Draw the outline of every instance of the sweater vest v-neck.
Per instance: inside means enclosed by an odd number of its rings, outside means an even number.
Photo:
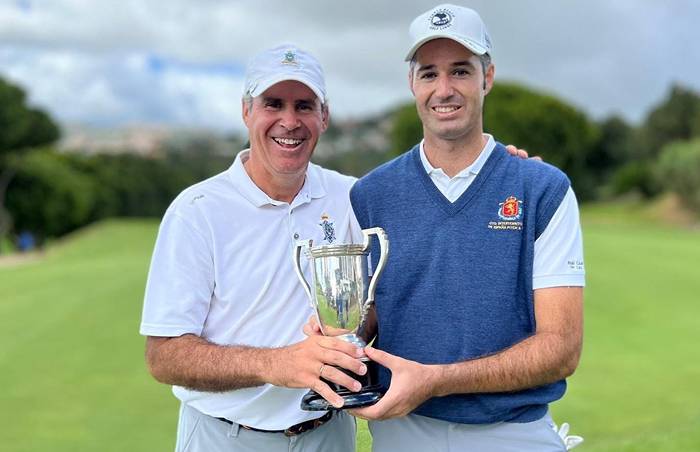
[[[569,178],[550,164],[510,157],[502,144],[498,144],[469,188],[453,203],[446,199],[432,181],[421,164],[418,146],[376,169],[358,181],[351,190],[351,203],[362,228],[382,226],[388,234],[390,249],[387,265],[378,282],[375,295],[379,327],[375,346],[390,353],[425,364],[443,364],[478,358],[497,353],[533,335],[535,330],[532,281],[535,240],[541,235],[563,199],[570,185]],[[562,380],[545,386],[514,392],[469,394],[459,394],[430,399],[416,409],[413,413],[452,422],[474,424],[501,422],[529,422],[544,416],[548,403],[563,397],[567,384]],[[382,367],[379,381],[388,388],[390,373]],[[372,253],[372,265],[376,266],[379,253]]]

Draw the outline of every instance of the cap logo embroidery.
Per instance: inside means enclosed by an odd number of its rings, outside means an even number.
[[[285,65],[294,65],[294,66],[298,65],[295,53],[291,50],[289,50],[285,52],[284,57],[281,63]]]
[[[321,223],[318,225],[321,226],[324,234],[324,240],[331,244],[335,241],[336,237],[335,235],[334,224],[330,220],[330,216],[326,213],[321,214]]]
[[[450,27],[453,19],[454,15],[450,10],[444,9],[438,9],[431,15],[429,19],[430,23],[430,28],[435,30],[444,29]]]

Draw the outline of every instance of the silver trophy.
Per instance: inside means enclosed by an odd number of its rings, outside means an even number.
[[[373,302],[376,285],[388,258],[389,244],[386,233],[380,227],[362,230],[364,238],[363,244],[349,244],[327,245],[313,247],[312,240],[298,241],[294,253],[295,269],[317,315],[317,320],[324,335],[338,337],[362,348],[367,345],[362,336],[368,321],[368,313]],[[376,403],[383,394],[380,386],[376,384],[376,366],[368,358],[363,357],[368,369],[366,374],[361,376],[341,368],[337,368],[362,383],[362,389],[358,392],[353,392],[324,379],[345,401],[343,409],[367,406]],[[317,393],[312,390],[303,397],[301,409],[312,411],[335,409]],[[379,238],[380,257],[371,279],[368,275],[368,258],[371,234]],[[311,287],[306,280],[302,271],[300,262],[302,249],[310,262],[312,281]]]

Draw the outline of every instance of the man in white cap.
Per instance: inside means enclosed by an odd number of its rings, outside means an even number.
[[[389,390],[375,406],[351,411],[358,416],[370,419],[375,451],[566,451],[566,445],[552,427],[547,404],[564,396],[567,378],[577,367],[582,344],[583,256],[577,203],[568,178],[558,169],[536,161],[507,158],[506,149],[491,136],[483,133],[482,104],[493,84],[492,45],[484,23],[474,10],[444,3],[417,17],[410,26],[412,45],[405,60],[410,61],[409,82],[423,126],[424,139],[411,150],[360,179],[351,190],[351,203],[361,227],[384,227],[393,248],[376,290],[378,332],[374,346],[366,349],[367,356],[383,366],[379,379]]]
[[[327,127],[329,115],[322,67],[312,55],[290,44],[264,51],[253,58],[248,67],[241,114],[249,132],[250,148],[239,153],[230,169],[184,190],[169,207],[162,221],[149,273],[140,332],[147,337],[146,357],[150,372],[158,381],[173,385],[173,392],[181,401],[176,450],[206,452],[229,451],[330,451],[347,452],[355,450],[355,421],[343,411],[313,412],[300,410],[301,398],[311,387],[339,408],[343,401],[321,378],[357,391],[360,384],[329,364],[336,365],[362,375],[367,370],[358,358],[362,351],[347,342],[329,336],[304,337],[301,327],[313,312],[293,268],[292,251],[296,239],[313,239],[316,244],[360,242],[362,237],[351,210],[348,193],[354,179],[320,167],[308,162],[320,135]]]

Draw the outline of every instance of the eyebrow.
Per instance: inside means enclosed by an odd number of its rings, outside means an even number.
[[[452,67],[459,67],[466,66],[472,68],[474,68],[474,64],[470,61],[466,60],[462,61],[457,61],[453,63],[452,62]],[[418,72],[432,70],[436,69],[436,65],[432,64],[428,65],[418,67]]]
[[[262,99],[263,102],[277,101],[281,102],[284,100],[280,97],[272,96],[263,96]],[[309,98],[295,99],[294,102],[295,104],[304,103],[311,103],[313,104],[316,98],[315,97],[313,98]]]

